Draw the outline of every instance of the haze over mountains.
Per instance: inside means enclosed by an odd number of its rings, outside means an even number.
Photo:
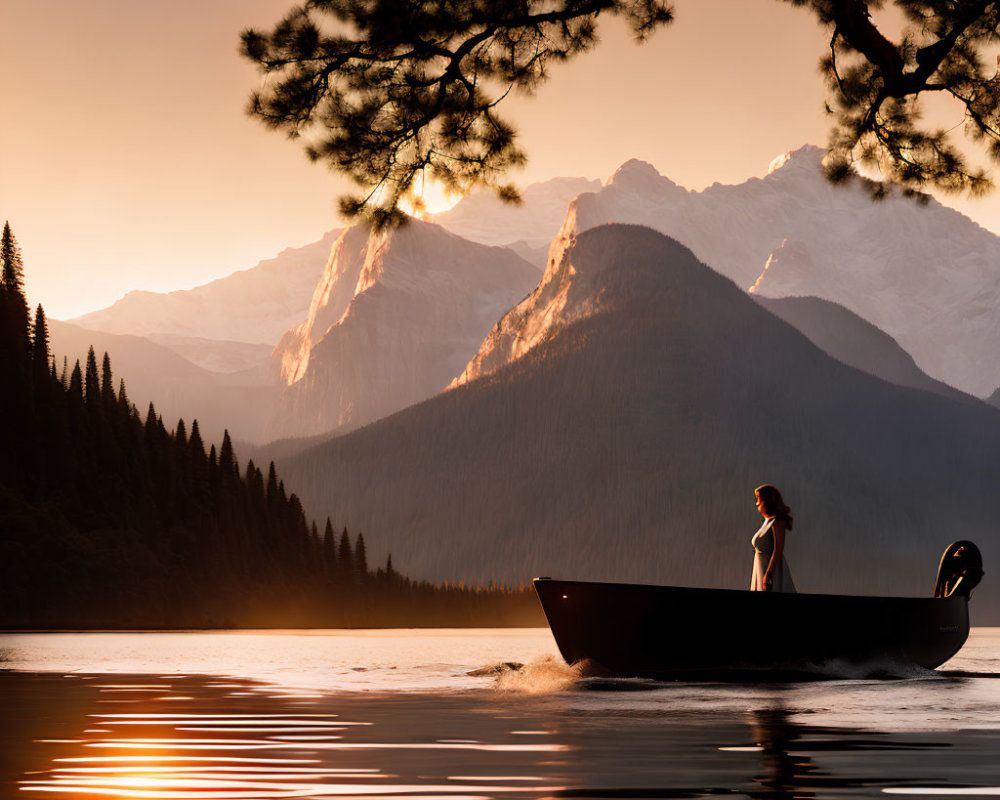
[[[288,248],[275,257],[261,262],[253,268],[237,272],[193,289],[163,293],[132,291],[110,307],[70,320],[74,324],[84,328],[112,333],[155,337],[194,363],[224,371],[248,366],[236,356],[232,364],[204,347],[201,357],[185,347],[184,342],[191,339],[219,343],[219,352],[226,353],[226,343],[255,344],[272,348],[286,331],[299,323],[308,311],[310,298],[334,242],[341,232],[338,228],[327,233],[319,240],[299,248]]]
[[[972,538],[993,559],[1000,502],[1000,413],[983,403],[889,384],[833,359],[679,244],[647,228],[601,226],[560,241],[538,290],[506,317],[478,355],[480,377],[392,416],[283,460],[282,469],[310,512],[365,527],[399,562],[430,578],[520,582],[532,574],[738,588],[747,584],[752,553],[748,540],[760,522],[752,503],[752,488],[763,481],[779,484],[797,514],[787,547],[800,590],[928,595],[943,547],[957,538]],[[985,581],[973,602],[975,612],[995,620],[1000,612],[1000,586]],[[509,345],[526,336],[533,342],[525,351]]]
[[[512,209],[472,197],[437,218],[481,242],[418,221],[385,237],[354,227],[255,268],[185,293],[134,295],[84,321],[125,330],[142,322],[141,338],[54,326],[54,352],[83,356],[87,336],[107,350],[141,408],[147,393],[167,419],[198,417],[207,438],[218,440],[223,425],[245,442],[359,430],[325,441],[279,443],[281,473],[313,513],[370,533],[413,577],[521,582],[533,573],[739,587],[749,571],[749,537],[757,525],[749,492],[764,480],[782,486],[797,512],[792,565],[802,590],[927,594],[941,549],[954,538],[972,538],[993,558],[1000,412],[963,392],[987,396],[1000,381],[996,348],[999,239],[948,208],[894,197],[875,205],[860,187],[830,187],[820,173],[821,150],[806,148],[776,161],[768,177],[689,193],[640,162],[627,162],[603,188],[582,179],[551,182],[525,192],[526,206]],[[999,596],[986,582],[974,604],[1000,616]],[[640,226],[602,227],[609,220],[636,220],[676,236],[681,245]],[[554,235],[544,274],[517,254],[535,259]],[[299,276],[277,291],[281,258]],[[566,195],[585,189],[556,216]]]
[[[929,376],[917,367],[912,357],[889,335],[842,306],[816,297],[795,297],[769,298],[754,294],[754,299],[762,306],[797,329],[827,354],[846,364],[894,384],[928,391],[966,402],[978,402],[975,398]]]
[[[427,262],[428,252],[403,253],[399,245],[388,248],[395,271],[395,289],[374,288],[382,279],[376,259],[362,277],[369,232],[352,228],[349,247],[359,257],[349,265],[338,230],[305,247],[287,249],[273,259],[197,288],[167,293],[133,292],[112,306],[72,321],[56,348],[60,356],[83,357],[88,343],[79,329],[142,337],[128,341],[93,334],[95,347],[109,346],[116,371],[127,380],[133,398],[143,406],[149,398],[164,397],[166,417],[200,418],[204,431],[215,430],[220,405],[232,404],[229,432],[240,441],[259,443],[272,436],[311,435],[369,420],[440,390],[460,371],[498,317],[532,288],[538,278],[549,241],[563,221],[567,204],[580,190],[599,187],[599,181],[557,179],[527,187],[524,205],[513,207],[487,197],[470,196],[449,213],[456,228],[469,233],[465,258],[488,254],[479,267],[480,284],[466,286],[464,299],[447,287],[435,299],[443,275],[457,265],[423,271],[426,285],[407,273],[409,263]],[[368,340],[364,327],[377,318],[391,325],[422,321],[435,304],[446,317],[433,322],[439,331],[427,339],[428,329],[400,333],[405,359],[393,366],[383,359],[380,377],[369,382],[363,369],[356,380],[338,367],[336,398],[318,366],[303,382],[312,348],[354,303],[350,319],[321,348],[327,354],[340,347],[342,355],[329,355],[327,361],[359,363],[359,355],[343,350],[344,342],[362,342],[362,347],[388,347],[384,330],[379,334],[381,345]],[[167,350],[191,363],[193,380],[176,380],[178,365]],[[321,410],[304,387],[316,387],[325,399],[335,400],[336,410]],[[514,275],[486,275],[490,265],[514,269]],[[422,340],[426,363],[411,360],[412,350]],[[513,252],[475,245],[510,241]],[[241,404],[238,387],[243,385],[255,399]],[[535,269],[529,269],[517,252],[535,259]],[[512,280],[512,294],[499,287]],[[370,285],[359,288],[356,280],[363,277]],[[449,303],[459,303],[454,311],[444,312]],[[408,296],[413,307],[398,306]],[[396,385],[386,369],[402,381]],[[416,244],[423,237],[405,237]]]
[[[436,219],[447,226],[416,222],[384,236],[356,226],[205,287],[166,295],[134,294],[83,322],[142,333],[140,337],[53,324],[53,351],[82,357],[89,341],[108,351],[134,402],[152,398],[166,419],[198,417],[207,439],[218,440],[225,425],[236,439],[261,444],[253,458],[278,457],[283,477],[312,514],[372,535],[374,564],[391,554],[414,578],[521,583],[533,574],[735,587],[746,585],[756,518],[751,489],[766,480],[781,486],[797,514],[789,555],[801,590],[928,595],[943,546],[958,538],[976,539],[989,563],[997,546],[1000,411],[963,392],[987,395],[1000,383],[996,346],[999,239],[950,209],[894,197],[875,205],[860,187],[830,187],[820,175],[821,150],[805,148],[776,161],[768,177],[689,193],[640,162],[627,162],[603,187],[580,178],[552,181],[525,191],[525,207],[509,208],[475,195]],[[1000,623],[1000,590],[986,581],[972,604]],[[521,257],[536,260],[551,239],[544,273]],[[662,232],[632,225],[603,225],[606,220],[640,221]]]
[[[569,233],[606,221],[640,222],[661,230],[690,246],[705,262],[761,296],[815,295],[837,302],[894,337],[926,373],[959,389],[984,397],[1000,385],[1000,368],[991,357],[997,346],[1000,285],[993,267],[1000,257],[1000,240],[963,216],[932,201],[926,207],[897,197],[875,205],[860,187],[831,187],[820,174],[821,149],[808,147],[776,159],[768,176],[733,186],[714,185],[701,192],[686,191],[641,162],[626,162],[604,187],[583,178],[556,179],[525,188],[525,205],[511,208],[488,196],[474,194],[434,219],[465,238],[488,244],[507,244],[534,264],[543,266],[546,245],[564,220]],[[265,351],[307,320],[310,305],[337,231],[317,243],[292,250],[254,268],[192,290],[161,295],[134,292],[111,307],[76,321],[94,329],[145,335],[211,372],[235,372],[266,364]],[[353,296],[353,288],[339,282],[344,294]],[[261,429],[280,431],[269,419]],[[321,330],[336,320],[321,320]],[[194,402],[187,416],[199,413]]]
[[[209,370],[183,357],[174,350],[146,337],[89,330],[70,323],[49,320],[51,350],[56,354],[57,369],[61,370],[65,359],[70,370],[77,359],[84,364],[89,346],[94,346],[99,361],[104,351],[111,355],[116,386],[119,378],[126,380],[128,397],[144,415],[151,401],[171,430],[181,417],[189,424],[197,417],[202,434],[208,442],[221,443],[225,429],[242,442],[260,441],[264,435],[263,427],[272,416],[280,393],[269,361],[239,371],[223,372]]]

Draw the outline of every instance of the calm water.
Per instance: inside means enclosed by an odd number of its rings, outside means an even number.
[[[417,800],[572,797],[577,798],[830,798],[1000,796],[1000,629],[975,629],[963,651],[937,673],[920,671],[889,681],[843,679],[816,683],[739,685],[613,681],[583,678],[561,662],[548,630],[0,634],[0,798],[59,796],[77,798],[339,798]],[[505,662],[522,662],[524,669],[468,675]]]

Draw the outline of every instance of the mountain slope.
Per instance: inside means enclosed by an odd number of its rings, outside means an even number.
[[[308,310],[308,301],[332,246],[341,230],[327,232],[320,240],[299,248],[288,248],[275,257],[261,262],[251,269],[243,270],[195,288],[164,293],[132,291],[110,307],[70,320],[75,324],[85,328],[129,335],[170,334],[175,336],[274,345],[289,328],[299,323]]]
[[[687,249],[648,229],[609,225],[580,234],[554,253],[542,285],[564,289],[521,310],[523,330],[544,331],[529,350],[498,370],[402,412],[283,460],[281,468],[313,514],[334,510],[352,526],[364,529],[419,575],[438,579],[523,582],[534,575],[731,587],[747,586],[752,553],[748,540],[759,523],[752,501],[753,487],[767,481],[781,486],[796,515],[787,550],[800,590],[927,595],[931,592],[937,560],[948,542],[964,537],[977,541],[994,573],[1000,477],[1000,413],[982,403],[957,403],[945,397],[888,384],[834,360],[723,277],[699,263]],[[987,580],[973,604],[978,613],[1000,622],[1000,593]]]
[[[350,228],[336,241],[325,271],[316,288],[307,319],[284,337],[275,352],[286,385],[281,406],[268,429],[272,438],[310,435],[364,424],[441,391],[464,368],[497,318],[536,284],[540,272],[507,248],[489,247],[464,240],[439,226],[413,220],[389,234],[371,234],[363,227]]]
[[[89,346],[94,347],[99,359],[104,352],[109,352],[115,372],[115,389],[119,379],[124,379],[129,399],[144,413],[152,401],[170,430],[181,417],[189,424],[196,418],[206,442],[221,442],[225,428],[235,440],[256,441],[260,438],[264,422],[271,416],[278,392],[274,375],[262,375],[259,369],[229,374],[214,373],[197,366],[166,347],[139,336],[120,335],[91,330],[52,319],[49,323],[51,349],[60,370],[66,357],[70,370],[78,358],[83,365]]]
[[[755,295],[755,300],[765,308],[797,329],[829,355],[846,364],[894,384],[920,389],[964,401],[976,401],[972,397],[926,375],[892,337],[839,304],[813,297],[795,297],[767,298]]]
[[[775,160],[768,175],[732,187],[716,184],[700,192],[686,191],[639,160],[625,163],[600,191],[581,195],[573,202],[561,235],[566,236],[612,221],[647,225],[687,245],[705,263],[756,294],[767,296],[817,296],[841,304],[895,338],[926,374],[976,396],[986,396],[1000,384],[1000,362],[994,356],[1000,344],[1000,239],[959,213],[930,199],[925,205],[896,194],[876,203],[857,183],[834,187],[821,174],[822,149],[806,147]]]

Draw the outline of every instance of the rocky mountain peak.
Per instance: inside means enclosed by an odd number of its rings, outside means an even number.
[[[877,203],[857,180],[834,186],[823,176],[824,149],[809,144],[776,158],[767,177],[733,185],[718,184],[691,193],[659,176],[643,162],[628,162],[602,190],[580,195],[571,206],[559,238],[563,240],[607,222],[647,225],[688,246],[702,262],[758,295],[814,295],[838,303],[892,336],[927,374],[977,396],[987,396],[1000,382],[1000,367],[993,356],[997,348],[1000,313],[996,300],[1000,287],[995,265],[1000,257],[1000,239],[962,215],[933,201],[921,203],[898,192]]]
[[[274,354],[281,362],[285,386],[281,412],[274,417],[267,434],[273,437],[312,435],[364,424],[440,392],[466,365],[498,317],[537,283],[540,272],[509,249],[473,243],[432,223],[410,220],[406,225],[386,233],[375,233],[362,226],[350,229],[336,242],[325,272],[315,292],[309,318],[286,335]]]
[[[807,172],[811,174],[818,174],[824,159],[828,153],[826,149],[813,145],[807,144],[795,150],[790,151],[778,156],[772,160],[767,171],[767,175],[771,175],[781,171],[786,174],[795,171]]]
[[[553,245],[545,275],[536,290],[502,318],[486,339],[476,356],[451,386],[455,387],[491,373],[521,357],[571,324],[629,303],[640,302],[667,288],[682,286],[689,292],[705,275],[716,278],[686,247],[648,227],[622,224],[605,224],[576,235],[561,236]]]
[[[652,164],[638,159],[630,159],[620,166],[611,177],[607,179],[605,186],[618,188],[624,191],[657,196],[679,190],[684,191],[675,183],[659,173]]]

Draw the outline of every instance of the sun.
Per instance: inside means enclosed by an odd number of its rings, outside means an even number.
[[[449,192],[442,184],[422,176],[414,184],[414,194],[422,203],[422,208],[418,208],[417,204],[412,198],[405,198],[399,205],[406,213],[418,218],[423,218],[449,210],[461,200],[462,196]]]

